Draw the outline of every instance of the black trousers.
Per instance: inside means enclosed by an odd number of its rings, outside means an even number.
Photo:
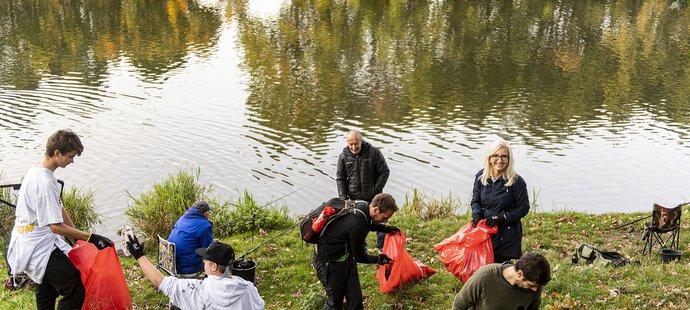
[[[317,277],[325,288],[327,295],[327,300],[324,306],[324,310],[339,310],[343,309],[343,299],[347,300],[347,310],[363,309],[363,298],[360,284],[358,276],[357,264],[351,256],[343,262],[337,262],[323,263],[319,261],[317,257],[314,258],[314,266],[316,270]]]
[[[378,247],[379,251],[382,251],[384,244],[385,238],[387,234],[388,233],[378,232],[376,233],[377,237],[377,249]]]
[[[64,310],[81,309],[85,298],[85,291],[79,271],[64,253],[60,249],[56,248],[51,254],[47,264],[46,271],[41,284],[38,285],[35,292],[37,307],[38,310],[49,309],[54,310],[57,297],[62,295],[63,297],[58,304],[58,310]]]

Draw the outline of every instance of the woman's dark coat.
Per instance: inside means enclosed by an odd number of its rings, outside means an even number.
[[[497,234],[492,236],[492,242],[494,255],[512,258],[519,258],[522,254],[521,246],[522,232],[522,227],[521,218],[528,214],[530,206],[526,184],[523,178],[518,176],[511,186],[505,186],[506,181],[502,177],[494,181],[490,179],[485,187],[481,182],[482,169],[475,176],[471,203],[472,215],[479,214],[480,218],[486,218],[504,213],[507,220],[506,223],[498,225],[499,229]]]

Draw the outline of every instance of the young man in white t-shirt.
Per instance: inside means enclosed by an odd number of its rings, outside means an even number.
[[[46,145],[46,153],[40,162],[29,169],[24,178],[18,196],[15,221],[8,247],[7,258],[12,274],[26,273],[38,285],[35,292],[37,309],[55,309],[56,297],[63,296],[58,305],[58,309],[81,309],[85,296],[85,291],[79,271],[68,258],[67,253],[72,249],[62,237],[67,237],[76,240],[85,240],[95,245],[99,250],[113,245],[112,241],[105,237],[75,229],[70,216],[63,207],[60,197],[58,184],[53,172],[58,168],[63,168],[74,162],[74,157],[80,155],[84,148],[78,136],[70,130],[59,130],[50,136]]]
[[[264,301],[258,293],[257,289],[252,283],[230,273],[235,257],[234,250],[228,245],[215,240],[206,248],[196,249],[197,254],[203,258],[205,272],[208,276],[204,280],[190,279],[180,279],[176,277],[165,277],[144,255],[143,247],[135,237],[128,236],[127,248],[137,261],[147,279],[164,294],[169,297],[172,304],[183,310],[191,309],[228,310],[259,310],[264,308]]]

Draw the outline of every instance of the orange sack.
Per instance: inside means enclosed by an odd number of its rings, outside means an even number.
[[[439,257],[448,270],[465,283],[478,268],[487,264],[494,263],[494,258],[492,244],[490,235],[496,234],[498,230],[497,226],[490,228],[483,219],[479,221],[476,228],[472,226],[471,222],[462,227],[458,232],[434,246],[439,252]]]
[[[412,258],[410,254],[404,248],[406,238],[402,232],[386,235],[382,253],[392,259],[391,263],[379,267],[376,277],[380,284],[380,292],[385,293],[391,292],[406,284],[418,280],[427,278],[437,272],[435,270],[427,266],[420,261]]]
[[[125,309],[132,309],[132,303],[131,298],[121,265],[116,253],[114,247],[108,247],[99,251],[93,244],[80,240],[78,240],[68,255],[73,264],[80,270],[82,281],[85,287],[86,295],[82,310],[91,310],[112,309],[116,310]]]

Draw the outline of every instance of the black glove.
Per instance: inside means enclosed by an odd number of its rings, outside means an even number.
[[[400,232],[400,229],[396,227],[391,225],[386,225],[383,231],[383,232],[389,234]]]
[[[507,219],[504,213],[500,213],[502,214],[492,216],[488,218],[487,217],[486,223],[489,227],[493,227],[497,225],[505,223],[507,220]]]
[[[393,261],[391,260],[393,259],[389,258],[386,254],[379,254],[378,257],[378,264],[381,265],[385,265]]]
[[[126,242],[127,248],[131,255],[136,259],[137,259],[144,255],[144,252],[143,245],[139,243],[138,239],[134,236],[128,235],[128,241]]]
[[[481,217],[479,213],[474,213],[476,214],[472,214],[472,218],[471,223],[472,221],[472,226],[476,228],[477,224],[481,219]]]
[[[113,242],[109,239],[103,236],[93,233],[92,233],[87,241],[95,245],[98,250],[101,250],[107,247],[112,246],[113,246]]]

